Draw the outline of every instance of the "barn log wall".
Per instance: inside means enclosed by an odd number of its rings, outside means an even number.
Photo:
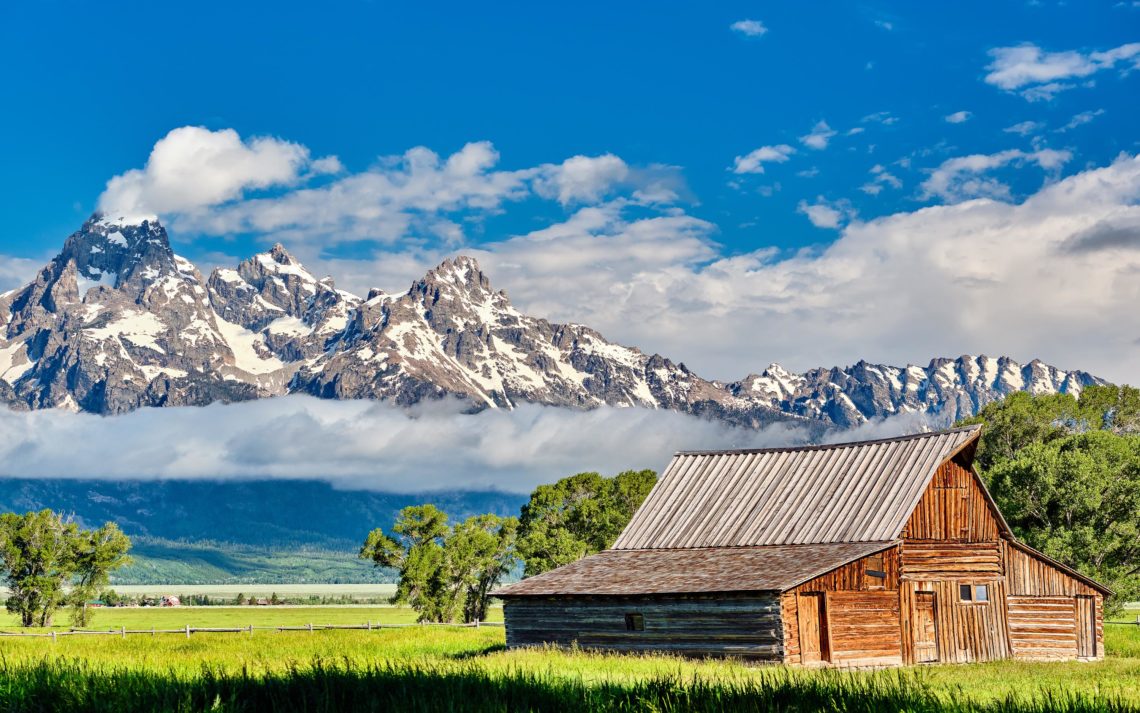
[[[1002,577],[1004,573],[1001,543],[997,541],[964,543],[952,542],[927,542],[905,541],[900,548],[900,570],[903,579],[933,580],[951,579],[965,583],[990,581]]]
[[[1078,625],[1075,596],[1010,596],[1008,601],[1011,647],[1014,658],[1024,660],[1055,660],[1076,658],[1078,653]]]
[[[659,651],[689,656],[736,657],[757,660],[779,661],[783,659],[783,631],[780,619],[780,598],[775,594],[751,595],[620,597],[531,597],[509,598],[503,603],[508,647],[549,644],[627,652]],[[644,618],[644,631],[627,631],[625,614],[641,614]]]
[[[796,595],[794,591],[784,593],[781,597],[781,615],[783,631],[784,651],[784,662],[796,664],[801,663],[799,633],[799,626]]]

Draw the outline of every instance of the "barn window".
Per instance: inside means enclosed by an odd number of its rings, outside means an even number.
[[[989,601],[988,590],[988,585],[983,584],[979,585],[965,584],[959,584],[960,597],[960,601],[965,602],[986,603]]]
[[[639,613],[627,613],[625,616],[625,627],[627,631],[644,631],[644,616]]]
[[[886,578],[884,563],[884,558],[882,552],[866,557],[866,563],[865,572],[867,577],[873,580],[882,580]],[[878,581],[868,581],[868,586],[875,587],[882,587],[884,582]]]

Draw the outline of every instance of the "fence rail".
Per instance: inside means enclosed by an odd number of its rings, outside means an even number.
[[[0,637],[50,638],[54,641],[63,636],[114,636],[125,638],[129,635],[138,635],[181,634],[189,638],[192,634],[227,633],[245,633],[252,636],[254,631],[291,632],[300,631],[311,632],[333,630],[357,630],[378,631],[390,629],[434,627],[468,628],[478,628],[486,626],[503,626],[503,622],[439,623],[384,624],[369,621],[362,624],[318,624],[263,626],[250,625],[245,627],[192,627],[188,625],[177,629],[128,629],[124,628],[103,630],[81,629],[71,629],[64,631],[52,631],[39,633],[6,631],[0,630]]]

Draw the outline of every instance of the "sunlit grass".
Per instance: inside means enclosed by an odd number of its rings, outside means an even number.
[[[281,709],[468,710],[728,710],[814,710],[825,701],[831,710],[974,710],[1029,711],[1140,710],[1140,626],[1106,625],[1108,657],[1102,662],[1021,663],[1012,661],[872,671],[818,671],[724,661],[694,661],[665,656],[629,656],[546,649],[505,651],[502,627],[460,628],[410,626],[369,631],[283,632],[256,630],[250,634],[138,635],[34,639],[0,638],[0,709],[24,709],[54,687],[65,687],[62,707],[83,709],[97,692],[109,710],[146,707],[164,710],[195,710],[216,705],[218,710],[252,710],[272,698]],[[273,626],[312,623],[410,623],[414,616],[407,609],[385,608],[202,608],[102,610],[95,628],[177,628],[181,626]]]

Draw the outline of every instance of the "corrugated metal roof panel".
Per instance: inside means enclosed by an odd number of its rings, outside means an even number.
[[[892,546],[894,542],[880,542],[728,548],[692,548],[636,550],[608,550],[497,590],[494,596],[510,596],[689,594],[728,592],[778,592],[786,590],[857,559]]]
[[[734,547],[852,542],[876,542],[896,539],[919,501],[938,465],[968,446],[981,433],[978,425],[965,428],[882,440],[796,448],[678,453],[615,544],[614,549]]]

